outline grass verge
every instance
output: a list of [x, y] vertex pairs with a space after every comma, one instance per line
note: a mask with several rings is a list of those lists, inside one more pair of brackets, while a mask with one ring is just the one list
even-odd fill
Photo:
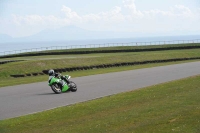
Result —
[[82, 132], [93, 133], [103, 132], [124, 133], [128, 132], [139, 133], [144, 132], [153, 133], [167, 133], [171, 132], [192, 133], [200, 133], [200, 96], [199, 98], [200, 90], [200, 76], [196, 76], [185, 79], [162, 84], [149, 87], [130, 92], [115, 95], [91, 101], [55, 109], [31, 115], [0, 121], [0, 132], [3, 133], [51, 133], [78, 133]]

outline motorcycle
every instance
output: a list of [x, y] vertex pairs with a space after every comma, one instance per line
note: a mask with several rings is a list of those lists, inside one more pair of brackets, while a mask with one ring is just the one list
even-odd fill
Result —
[[49, 81], [49, 84], [47, 84], [51, 87], [52, 91], [56, 93], [57, 94], [58, 94], [71, 91], [74, 92], [78, 91], [77, 90], [77, 86], [74, 82], [69, 80], [71, 77], [71, 76], [66, 75], [65, 77], [64, 75], [65, 80], [60, 78], [54, 77], [56, 76], [52, 77]]

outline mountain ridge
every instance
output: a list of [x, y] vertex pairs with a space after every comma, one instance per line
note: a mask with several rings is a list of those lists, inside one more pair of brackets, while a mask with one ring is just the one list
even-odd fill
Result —
[[[0, 43], [7, 43], [12, 42], [10, 43], [17, 42], [15, 43], [22, 42], [46, 42], [55, 41], [53, 42], [60, 41], [69, 41], [84, 40], [111, 39], [115, 39], [122, 38], [120, 39], [127, 38], [136, 38], [134, 39], [146, 37], [151, 38], [151, 36], [154, 37], [159, 37], [157, 36], [153, 36], [152, 34], [146, 33], [126, 32], [105, 31], [93, 31], [84, 29], [71, 25], [72, 26], [67, 26], [56, 29], [46, 29], [39, 32], [33, 35], [24, 37], [14, 38], [8, 35], [4, 34], [0, 34]], [[186, 36], [186, 35], [176, 35], [175, 37], [173, 36], [162, 36], [166, 38], [169, 37], [170, 39], [175, 38], [173, 39], [179, 38], [183, 39], [194, 39], [196, 36], [196, 39], [200, 38], [200, 35], [187, 35], [187, 37], [188, 38], [183, 37]]]

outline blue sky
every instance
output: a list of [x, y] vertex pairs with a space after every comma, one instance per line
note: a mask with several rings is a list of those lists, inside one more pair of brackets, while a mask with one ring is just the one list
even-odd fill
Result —
[[102, 31], [123, 31], [143, 33], [148, 33], [154, 35], [166, 35], [170, 34], [174, 35], [189, 34], [200, 34], [200, 28], [199, 24], [200, 20], [200, 0], [108, 0], [98, 0], [100, 1], [90, 0], [36, 0], [32, 1], [28, 0], [0, 0], [0, 34], [7, 34], [13, 37], [17, 37], [28, 36], [39, 32], [45, 29], [54, 29], [70, 25], [74, 25], [80, 27], [84, 29]]

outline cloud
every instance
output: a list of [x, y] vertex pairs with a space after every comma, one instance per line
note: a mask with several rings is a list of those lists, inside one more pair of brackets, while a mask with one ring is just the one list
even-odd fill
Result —
[[65, 19], [67, 19], [72, 22], [70, 23], [77, 22], [83, 23], [86, 22], [91, 22], [102, 21], [106, 21], [121, 20], [123, 19], [123, 15], [121, 13], [121, 7], [115, 6], [117, 7], [115, 7], [109, 11], [105, 12], [101, 12], [97, 14], [92, 14], [94, 13], [83, 15], [82, 16], [77, 13], [68, 7], [67, 7], [63, 5], [63, 8], [60, 10], [63, 11], [65, 13], [66, 17]]
[[[84, 15], [80, 15], [67, 6], [63, 5], [61, 11], [65, 14], [65, 18], [60, 18], [56, 16], [51, 15], [47, 16], [33, 15], [21, 16], [13, 14], [13, 16], [12, 14], [13, 20], [16, 25], [26, 24], [30, 25], [47, 24], [45, 23], [52, 24], [57, 24], [61, 25], [68, 24], [76, 24], [83, 23], [100, 21], [105, 22], [114, 22], [119, 21], [117, 22], [131, 21], [145, 19], [151, 19], [163, 17], [179, 19], [180, 18], [189, 18], [193, 17], [194, 18], [198, 16], [200, 14], [196, 14], [193, 12], [187, 7], [183, 5], [177, 5], [170, 7], [168, 11], [159, 10], [157, 9], [149, 10], [145, 11], [137, 10], [135, 3], [135, 0], [124, 0], [123, 3], [123, 7], [117, 6], [116, 6], [112, 9], [109, 11], [102, 12], [95, 14], [92, 13]], [[122, 9], [127, 9], [129, 10], [129, 14], [122, 14]]]
[[144, 15], [141, 11], [137, 10], [135, 3], [135, 0], [124, 0], [123, 3], [125, 8], [129, 9], [131, 13], [130, 15], [133, 17], [140, 18], [142, 18]]
[[102, 12], [98, 14], [95, 15], [99, 18], [100, 18], [101, 21], [106, 22], [104, 21], [110, 22], [119, 21], [123, 21], [124, 19], [124, 17], [122, 13], [121, 12], [122, 9], [120, 9], [122, 8], [117, 6], [115, 7], [109, 11], [105, 12]]
[[59, 25], [70, 24], [69, 20], [64, 18], [59, 18], [55, 16], [51, 15], [47, 16], [33, 15], [29, 15], [23, 16], [12, 14], [12, 17], [13, 23], [19, 26], [28, 25], [32, 26], [43, 25], [49, 25], [47, 26], [54, 25]]
[[172, 7], [171, 8], [171, 14], [175, 16], [176, 17], [182, 17], [187, 18], [194, 17], [195, 14], [187, 7], [183, 5], [176, 5]]
[[124, 0], [123, 3], [124, 3], [124, 7], [131, 9], [133, 12], [137, 12], [136, 5], [135, 4], [135, 0]]
[[153, 18], [162, 16], [165, 17], [175, 17], [173, 18], [180, 17], [187, 18], [191, 17], [195, 17], [194, 13], [187, 7], [183, 5], [177, 5], [170, 7], [171, 8], [167, 11], [155, 9], [151, 10], [143, 11], [137, 10], [135, 3], [135, 0], [124, 0], [123, 3], [124, 3], [124, 7], [130, 10], [131, 12], [132, 13], [127, 16], [131, 17], [129, 16], [136, 18]]
[[192, 24], [194, 30], [194, 25], [198, 26], [197, 25], [200, 20], [200, 7], [196, 12], [186, 6], [182, 5], [175, 5], [167, 9], [169, 10], [161, 10], [157, 9], [147, 10], [139, 10], [136, 5], [134, 0], [123, 0], [123, 5], [119, 6], [115, 6], [111, 9], [107, 11], [103, 11], [98, 13], [92, 13], [81, 15], [69, 7], [65, 5], [62, 6], [60, 12], [65, 16], [53, 16], [55, 15], [42, 16], [37, 14], [31, 15], [22, 16], [14, 14], [12, 15], [13, 21], [17, 26], [22, 26], [22, 25], [43, 27], [47, 28], [51, 28], [60, 27], [68, 25], [74, 25], [86, 27], [86, 29], [91, 29], [93, 26], [92, 30], [113, 30], [113, 29], [133, 31], [164, 31], [180, 29], [193, 29], [187, 26]]
[[62, 11], [65, 13], [67, 19], [74, 20], [81, 20], [82, 18], [74, 11], [72, 11], [72, 9], [64, 5], [63, 6], [61, 10]]

